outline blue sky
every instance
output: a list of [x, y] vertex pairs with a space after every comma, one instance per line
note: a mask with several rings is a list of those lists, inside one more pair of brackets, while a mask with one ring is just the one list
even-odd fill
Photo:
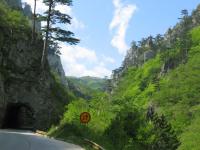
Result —
[[[156, 0], [88, 0], [73, 0], [73, 5], [71, 8], [58, 6], [58, 9], [73, 16], [72, 25], [68, 29], [72, 30], [81, 41], [77, 46], [71, 46], [61, 43], [61, 50], [62, 54], [61, 56], [62, 62], [66, 75], [73, 76], [97, 76], [99, 77], [110, 76], [112, 70], [120, 66], [132, 40], [139, 41], [142, 37], [146, 37], [149, 35], [164, 34], [166, 30], [176, 24], [180, 15], [180, 11], [183, 9], [188, 9], [190, 13], [200, 3], [199, 0], [168, 0], [166, 1]], [[38, 2], [38, 12], [42, 12], [45, 9], [40, 0]], [[27, 2], [33, 6], [33, 2], [29, 0], [22, 0]]]

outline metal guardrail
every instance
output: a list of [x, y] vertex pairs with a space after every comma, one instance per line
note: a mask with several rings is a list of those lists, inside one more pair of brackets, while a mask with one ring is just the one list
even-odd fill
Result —
[[[92, 141], [88, 139], [84, 138], [83, 141], [87, 144], [89, 145], [96, 150], [105, 150], [103, 147]], [[43, 136], [47, 137], [47, 132], [45, 132], [40, 130], [36, 130], [35, 133], [41, 136]], [[66, 140], [60, 139], [58, 138], [57, 140], [65, 141]]]
[[47, 136], [47, 132], [42, 131], [40, 130], [36, 130], [35, 133], [39, 135], [47, 137], [45, 136]]
[[88, 139], [84, 138], [84, 141], [94, 148], [96, 150], [105, 150], [105, 149], [96, 143], [92, 141], [91, 141]]

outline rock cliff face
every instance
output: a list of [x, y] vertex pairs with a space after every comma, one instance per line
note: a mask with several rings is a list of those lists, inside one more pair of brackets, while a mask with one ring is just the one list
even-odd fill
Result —
[[[59, 113], [56, 109], [57, 104], [60, 103], [54, 95], [52, 94], [53, 92], [54, 81], [49, 71], [48, 64], [44, 72], [45, 78], [41, 80], [40, 60], [41, 58], [43, 41], [37, 41], [38, 44], [35, 46], [30, 44], [29, 40], [19, 40], [15, 42], [11, 42], [5, 47], [1, 47], [0, 55], [3, 56], [0, 60], [1, 64], [0, 79], [0, 104], [1, 112], [0, 125], [2, 125], [4, 117], [7, 113], [6, 111], [7, 107], [11, 104], [16, 104], [21, 103], [29, 105], [34, 111], [34, 116], [36, 120], [35, 123], [35, 127], [40, 129], [44, 129], [50, 126], [52, 122], [54, 122], [58, 119]], [[66, 99], [65, 104], [68, 103]]]
[[151, 50], [147, 50], [149, 51], [144, 52], [144, 62], [148, 61], [150, 59], [154, 58], [155, 54], [155, 52]]
[[[62, 112], [64, 108], [60, 108], [68, 103], [68, 98], [61, 96], [62, 95], [59, 91], [54, 78], [51, 74], [49, 64], [46, 58], [45, 69], [42, 71], [40, 65], [42, 53], [43, 43], [42, 39], [37, 39], [36, 44], [31, 44], [31, 27], [29, 31], [20, 31], [11, 30], [8, 28], [1, 28], [0, 37], [0, 127], [8, 128], [12, 126], [12, 124], [16, 124], [15, 128], [27, 128], [31, 126], [40, 129], [44, 130], [51, 126], [53, 122], [54, 123], [59, 121], [59, 117], [64, 112]], [[26, 125], [24, 122], [32, 122], [33, 124]], [[32, 121], [27, 121], [26, 118], [32, 118]]]
[[[68, 86], [67, 80], [65, 78], [65, 73], [63, 67], [61, 63], [60, 57], [57, 55], [49, 52], [48, 55], [48, 60], [51, 70], [59, 75], [61, 79], [62, 84], [66, 86]], [[22, 4], [21, 0], [6, 0], [7, 4], [11, 7], [15, 8], [19, 8], [23, 10], [24, 15], [28, 17], [30, 21], [30, 26], [32, 26], [33, 22], [33, 16], [31, 6], [26, 3], [24, 3], [24, 7], [22, 9]], [[36, 30], [37, 32], [41, 32], [41, 22], [36, 21]]]
[[[48, 55], [48, 60], [51, 70], [59, 75], [61, 79], [62, 84], [66, 86], [68, 86], [67, 80], [65, 78], [65, 74], [61, 61], [60, 57], [57, 55], [49, 52]], [[22, 9], [22, 4], [21, 0], [19, 0], [13, 3], [13, 0], [6, 0], [8, 4], [12, 7], [17, 8], [21, 8], [24, 14], [24, 15], [28, 17], [30, 21], [30, 26], [32, 26], [33, 22], [33, 15], [32, 10], [30, 5], [26, 3], [24, 3], [24, 7]], [[41, 22], [36, 21], [36, 30], [37, 32], [41, 32]]]
[[51, 70], [60, 76], [61, 82], [64, 86], [68, 87], [68, 83], [66, 79], [65, 74], [61, 61], [60, 56], [59, 56], [55, 54], [49, 53], [48, 56], [48, 60]]
[[[31, 6], [26, 3], [25, 2], [23, 9], [23, 11], [24, 15], [28, 17], [30, 21], [30, 26], [34, 25], [33, 24], [33, 16]], [[41, 32], [41, 22], [40, 22], [36, 20], [35, 24], [36, 32]]]
[[11, 6], [13, 8], [21, 9], [22, 8], [22, 4], [21, 0], [5, 0], [9, 6]]
[[131, 48], [128, 50], [124, 60], [122, 63], [122, 66], [120, 68], [113, 70], [111, 78], [112, 78], [111, 83], [114, 88], [117, 86], [119, 79], [123, 74], [129, 67], [136, 67], [140, 66], [144, 63], [150, 59], [154, 58], [155, 56], [155, 52], [152, 50], [151, 49], [153, 48], [153, 44], [152, 37], [150, 36], [143, 42], [142, 47], [142, 48], [137, 46], [136, 43], [133, 43]]

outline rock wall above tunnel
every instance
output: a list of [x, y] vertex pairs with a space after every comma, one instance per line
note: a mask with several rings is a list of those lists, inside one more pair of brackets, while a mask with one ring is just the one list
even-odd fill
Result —
[[[19, 34], [17, 39], [16, 36], [12, 35], [3, 36], [2, 43], [3, 43], [0, 47], [0, 126], [2, 126], [4, 121], [6, 108], [9, 103], [25, 103], [31, 106], [35, 113], [35, 117], [36, 119], [35, 124], [35, 128], [44, 130], [50, 127], [53, 123], [58, 122], [63, 111], [57, 107], [66, 105], [68, 101], [67, 98], [60, 98], [56, 96], [55, 85], [55, 81], [53, 77], [50, 72], [49, 66], [47, 60], [46, 61], [45, 69], [41, 71], [40, 66], [41, 59], [43, 42], [40, 38], [34, 43], [38, 44], [31, 44], [30, 40], [31, 34], [27, 36], [24, 36], [23, 33], [15, 33]], [[0, 34], [4, 34], [3, 32]]]

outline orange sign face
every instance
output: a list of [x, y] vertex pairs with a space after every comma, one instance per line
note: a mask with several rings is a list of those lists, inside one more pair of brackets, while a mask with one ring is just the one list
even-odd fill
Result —
[[91, 115], [87, 112], [83, 112], [82, 114], [81, 112], [80, 118], [80, 122], [86, 124], [91, 120]]

